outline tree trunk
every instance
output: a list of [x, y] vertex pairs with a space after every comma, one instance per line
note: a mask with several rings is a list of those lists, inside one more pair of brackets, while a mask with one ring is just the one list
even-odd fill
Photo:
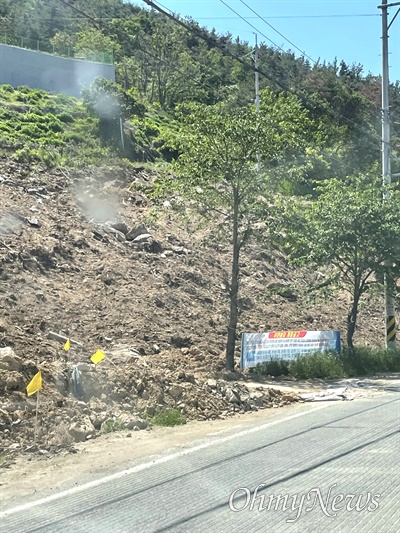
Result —
[[354, 348], [353, 342], [353, 338], [355, 330], [356, 322], [356, 318], [353, 314], [353, 310], [349, 313], [348, 317], [347, 326], [347, 343], [348, 347], [352, 352]]
[[232, 265], [230, 289], [230, 315], [228, 327], [228, 331], [226, 349], [226, 366], [227, 370], [234, 371], [234, 357], [238, 316], [238, 299], [239, 277], [239, 265], [240, 245], [238, 239], [238, 219], [239, 203], [237, 193], [234, 191], [233, 233], [232, 231], [233, 248]]
[[347, 345], [352, 352], [354, 350], [353, 337], [355, 332], [358, 313], [358, 306], [361, 293], [360, 287], [358, 283], [354, 289], [353, 297], [353, 301], [352, 308], [348, 315], [347, 322]]

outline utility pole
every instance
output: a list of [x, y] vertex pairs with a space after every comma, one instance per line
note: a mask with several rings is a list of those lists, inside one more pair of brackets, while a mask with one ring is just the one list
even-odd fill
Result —
[[[382, 10], [382, 173], [384, 192], [384, 199], [388, 198], [386, 187], [391, 184], [390, 143], [389, 90], [388, 33], [390, 27], [400, 10], [399, 8], [392, 21], [388, 25], [388, 8], [394, 6], [400, 5], [400, 2], [388, 4], [386, 0], [382, 0], [382, 4], [378, 8]], [[391, 265], [387, 263], [384, 279], [385, 303], [386, 329], [386, 347], [390, 349], [395, 349], [396, 345], [396, 328], [394, 291], [395, 285], [391, 271]]]
[[[258, 59], [258, 54], [259, 50], [258, 46], [257, 33], [255, 33], [255, 51], [254, 55], [255, 69], [255, 100], [256, 110], [258, 114], [260, 110], [259, 82]], [[261, 160], [260, 153], [261, 152], [257, 151], [257, 171], [260, 172], [261, 168]]]

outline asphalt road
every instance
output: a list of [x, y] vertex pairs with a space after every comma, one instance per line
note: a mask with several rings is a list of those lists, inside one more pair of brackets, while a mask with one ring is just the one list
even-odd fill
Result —
[[176, 531], [205, 532], [284, 532], [397, 533], [400, 529], [400, 462], [400, 394], [393, 392], [384, 396], [363, 398], [356, 401], [300, 405], [278, 410], [262, 422], [249, 419], [245, 427], [198, 443], [119, 473], [38, 501], [30, 502], [0, 513], [0, 531], [10, 533], [36, 532], [117, 533]]

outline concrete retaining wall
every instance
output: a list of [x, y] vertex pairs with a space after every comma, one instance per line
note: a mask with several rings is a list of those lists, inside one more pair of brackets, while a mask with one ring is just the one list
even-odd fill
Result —
[[89, 86], [95, 78], [100, 76], [115, 81], [115, 69], [113, 65], [98, 63], [82, 60], [64, 58], [41, 52], [37, 52], [21, 48], [0, 44], [0, 84], [9, 84], [15, 87], [22, 85], [68, 95], [79, 97], [82, 86]]

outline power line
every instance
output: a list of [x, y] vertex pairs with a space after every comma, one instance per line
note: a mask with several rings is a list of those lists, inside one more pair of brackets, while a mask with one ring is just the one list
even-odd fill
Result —
[[[174, 15], [172, 11], [167, 8], [170, 13], [167, 12], [161, 8], [151, 0], [143, 0], [146, 4], [155, 9], [186, 29], [190, 32], [195, 34], [212, 46], [220, 50], [224, 54], [229, 56], [236, 60], [254, 72], [258, 72], [271, 82], [284, 91], [294, 95], [304, 103], [314, 104], [311, 100], [303, 95], [297, 93], [292, 89], [283, 85], [279, 82], [273, 79], [265, 72], [259, 68], [256, 68], [245, 61], [241, 58], [236, 56], [223, 47], [214, 39], [204, 34], [197, 28], [193, 26], [190, 26]], [[345, 121], [353, 125], [364, 133], [376, 140], [380, 138], [371, 132], [359, 126], [357, 123], [341, 114], [331, 110], [332, 115]], [[348, 163], [344, 164], [350, 169], [356, 170], [357, 169]], [[332, 157], [341, 163], [344, 162], [340, 159], [332, 155]]]
[[219, 1], [223, 4], [240, 18], [254, 29], [271, 43], [278, 49], [284, 53], [286, 52], [286, 51], [269, 38], [252, 24], [243, 18], [240, 14], [227, 4], [224, 0]]
[[[326, 15], [270, 15], [264, 18], [273, 19], [296, 19], [319, 18], [341, 18], [364, 17], [378, 17], [381, 15], [377, 14], [328, 14]], [[198, 20], [232, 20], [237, 17], [197, 17]], [[250, 17], [243, 17], [247, 20], [258, 19], [259, 17]]]
[[[224, 54], [234, 59], [240, 63], [246, 68], [261, 74], [268, 80], [279, 87], [280, 89], [296, 96], [304, 103], [312, 103], [311, 101], [288, 87], [286, 87], [279, 82], [271, 78], [266, 72], [247, 63], [244, 59], [237, 56], [222, 46], [213, 38], [207, 35], [197, 27], [188, 25], [179, 18], [176, 17], [170, 9], [164, 6], [165, 10], [162, 9], [156, 4], [150, 0], [143, 0], [146, 4], [155, 9], [186, 29], [188, 31], [195, 34], [200, 38], [205, 41], [211, 46], [220, 50]], [[332, 115], [340, 118], [348, 122], [375, 139], [379, 138], [371, 132], [362, 128], [354, 121], [332, 110]], [[284, 53], [288, 53], [285, 50], [278, 46], [250, 23], [243, 19], [246, 23], [254, 28], [262, 35], [275, 45], [280, 50]], [[80, 10], [79, 13], [94, 22], [98, 21]], [[231, 8], [222, 0], [219, 0], [241, 18], [243, 18]], [[70, 7], [79, 11], [64, 0], [59, 0]], [[169, 14], [165, 9], [166, 9], [171, 12]], [[354, 168], [347, 164], [349, 168]]]
[[89, 20], [91, 20], [97, 29], [100, 29], [101, 26], [97, 20], [86, 13], [82, 11], [73, 5], [69, 3], [65, 0], [59, 0], [62, 4], [67, 6], [71, 8], [71, 9], [75, 11]]
[[[334, 117], [339, 118], [352, 125], [360, 131], [367, 134], [371, 138], [380, 142], [381, 140], [377, 134], [363, 128], [357, 123], [353, 120], [348, 118], [332, 109], [330, 112]], [[282, 89], [298, 97], [305, 103], [310, 102], [310, 100], [306, 98], [302, 95], [300, 95], [293, 90], [287, 87], [285, 87]], [[228, 7], [228, 8], [236, 14], [250, 26], [254, 29], [256, 27], [247, 21], [227, 4], [226, 4], [224, 0], [219, 1]], [[241, 0], [240, 1], [255, 13], [246, 3]], [[280, 47], [277, 47], [286, 54], [287, 52]], [[400, 161], [400, 158], [394, 158], [395, 160]], [[286, 37], [281, 34], [280, 35], [287, 40]], [[282, 84], [278, 84], [281, 88], [282, 88]], [[266, 36], [260, 32], [264, 37]], [[265, 76], [261, 71], [259, 72]], [[318, 63], [311, 60], [316, 64]], [[303, 51], [303, 55], [305, 55]]]
[[284, 91], [288, 90], [285, 86], [273, 79], [264, 71], [258, 68], [257, 69], [242, 58], [237, 56], [221, 45], [218, 41], [195, 26], [191, 26], [183, 21], [183, 20], [175, 16], [172, 11], [167, 8], [170, 13], [161, 8], [151, 0], [143, 0], [146, 4], [155, 9], [172, 20], [176, 23], [206, 42], [211, 46], [220, 50], [224, 54], [234, 59], [240, 63], [246, 68], [251, 70], [254, 72], [258, 71], [261, 74], [268, 80]]
[[266, 24], [271, 28], [279, 35], [283, 38], [295, 48], [299, 51], [300, 51], [302, 55], [308, 58], [312, 63], [316, 64], [317, 62], [314, 60], [298, 47], [284, 35], [280, 32], [273, 26], [264, 18], [262, 17], [253, 9], [245, 2], [242, 0], [239, 1], [244, 5], [258, 17]]

